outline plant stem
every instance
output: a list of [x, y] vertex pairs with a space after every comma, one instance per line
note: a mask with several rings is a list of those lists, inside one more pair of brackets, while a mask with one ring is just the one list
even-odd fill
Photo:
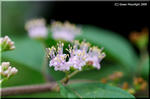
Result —
[[49, 83], [38, 85], [33, 85], [25, 86], [8, 88], [1, 88], [0, 91], [0, 95], [4, 96], [17, 95], [23, 94], [36, 93], [45, 92], [50, 91], [54, 91], [57, 85], [57, 83], [52, 82], [54, 83]]
[[[56, 82], [53, 82], [44, 84], [36, 85], [30, 85], [22, 86], [14, 87], [4, 88], [0, 88], [0, 96], [9, 96], [18, 95], [27, 94], [38, 93], [47, 92], [54, 91], [58, 92], [59, 91], [59, 87], [57, 83]], [[78, 80], [76, 81], [77, 80], [73, 81], [70, 83], [83, 82], [94, 82], [91, 80]], [[98, 81], [93, 81], [96, 82]]]
[[143, 63], [148, 56], [148, 53], [147, 48], [142, 48], [144, 49], [140, 49], [140, 60], [138, 64], [137, 75], [137, 76], [141, 76], [140, 72], [141, 74], [141, 68], [142, 70]]
[[77, 70], [75, 71], [69, 75], [68, 75], [59, 82], [64, 83], [66, 84], [70, 78], [77, 74], [79, 71]]

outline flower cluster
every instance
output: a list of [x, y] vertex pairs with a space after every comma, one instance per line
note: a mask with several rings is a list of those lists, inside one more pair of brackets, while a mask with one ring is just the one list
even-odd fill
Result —
[[75, 36], [80, 34], [81, 33], [81, 29], [74, 24], [71, 24], [71, 23], [67, 21], [63, 23], [62, 23], [58, 21], [53, 21], [51, 25], [51, 29], [53, 38], [59, 40], [63, 40], [70, 41], [74, 40]]
[[8, 78], [13, 75], [17, 73], [18, 71], [15, 67], [11, 67], [9, 62], [2, 62], [2, 64], [0, 66], [0, 72], [1, 78]]
[[3, 37], [0, 38], [0, 42], [1, 50], [4, 51], [11, 50], [15, 49], [14, 42], [7, 36]]
[[129, 38], [137, 47], [141, 49], [142, 48], [144, 48], [148, 46], [149, 36], [149, 29], [146, 27], [142, 29], [141, 32], [134, 31], [130, 33]]
[[133, 83], [137, 90], [145, 90], [147, 87], [147, 83], [143, 78], [139, 77], [135, 77]]
[[44, 38], [48, 35], [48, 31], [46, 25], [46, 21], [42, 18], [40, 19], [34, 19], [29, 21], [25, 24], [25, 28], [28, 32], [29, 36], [32, 38]]
[[[53, 38], [57, 40], [73, 41], [76, 35], [79, 35], [81, 33], [81, 29], [74, 24], [69, 23], [71, 22], [66, 21], [63, 23], [59, 21], [52, 21], [50, 29], [52, 33]], [[46, 38], [46, 37], [48, 34], [48, 27], [46, 27], [46, 23], [44, 19], [42, 18], [40, 19], [33, 19], [29, 21], [25, 24], [25, 28], [28, 32], [29, 36], [32, 38]]]
[[84, 41], [80, 43], [80, 42], [76, 40], [74, 41], [73, 42], [73, 46], [70, 46], [69, 44], [69, 49], [66, 49], [69, 54], [64, 54], [63, 52], [63, 48], [64, 44], [60, 42], [56, 45], [58, 45], [58, 48], [56, 48], [53, 46], [50, 48], [46, 48], [47, 53], [49, 58], [50, 58], [50, 62], [49, 64], [50, 68], [52, 65], [56, 71], [58, 70], [62, 71], [66, 71], [70, 70], [71, 67], [78, 70], [82, 70], [82, 66], [83, 67], [87, 65], [91, 65], [96, 68], [99, 69], [100, 69], [100, 64], [101, 60], [105, 57], [105, 53], [101, 51], [103, 50], [95, 46], [91, 47], [90, 48], [90, 43], [88, 43]]
[[120, 71], [116, 72], [118, 71], [115, 72], [108, 77], [110, 80], [116, 80], [121, 78], [122, 76], [123, 78], [123, 72], [118, 72]]

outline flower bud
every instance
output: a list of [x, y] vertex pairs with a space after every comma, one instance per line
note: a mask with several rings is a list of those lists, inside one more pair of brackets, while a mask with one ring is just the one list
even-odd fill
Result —
[[128, 83], [126, 82], [124, 82], [123, 85], [122, 89], [123, 88], [124, 89], [128, 89], [129, 87]]
[[11, 50], [15, 49], [14, 42], [12, 41], [11, 40], [8, 36], [4, 36], [6, 37], [1, 37], [0, 40], [1, 50], [4, 51]]
[[8, 78], [12, 75], [16, 74], [18, 71], [15, 67], [11, 67], [9, 62], [2, 62], [2, 64], [0, 66], [0, 72], [1, 76]]
[[107, 83], [107, 79], [106, 78], [102, 78], [101, 81], [103, 83]]
[[145, 90], [147, 86], [147, 82], [145, 80], [141, 85], [141, 89], [140, 87], [141, 90]]
[[10, 64], [10, 62], [2, 62], [2, 68], [3, 70], [8, 68]]
[[11, 74], [15, 74], [19, 71], [14, 67], [10, 70]]
[[135, 94], [135, 90], [132, 88], [131, 88], [127, 91], [131, 94]]

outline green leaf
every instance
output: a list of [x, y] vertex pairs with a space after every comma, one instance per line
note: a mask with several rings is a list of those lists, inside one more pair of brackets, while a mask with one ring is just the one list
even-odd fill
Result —
[[[95, 69], [93, 70], [89, 70], [80, 72], [71, 78], [72, 79], [82, 79], [91, 80], [95, 80], [100, 81], [101, 78], [104, 78], [110, 75], [115, 72], [120, 71], [118, 72], [123, 72], [123, 77], [128, 77], [128, 78], [132, 77], [130, 76], [129, 75], [124, 68], [123, 69], [120, 65], [116, 64], [110, 64], [112, 65], [105, 64], [101, 64], [101, 69], [99, 70]], [[65, 75], [66, 74], [60, 71], [55, 71], [53, 67], [49, 67], [48, 70], [48, 71], [53, 78], [57, 81], [61, 80]]]
[[[78, 96], [78, 98], [133, 98], [135, 97], [125, 91], [119, 88], [113, 86], [105, 85], [107, 84], [95, 83], [75, 83], [77, 84], [72, 84], [68, 86], [65, 86], [65, 88], [61, 86], [60, 87], [62, 91], [66, 91], [64, 95], [66, 95], [67, 98], [69, 93], [70, 95], [70, 93], [76, 95], [74, 96]], [[68, 94], [67, 92], [68, 90]]]
[[55, 71], [53, 67], [48, 67], [47, 71], [48, 70], [47, 72], [52, 76], [54, 80], [58, 81], [62, 79], [65, 75], [65, 73], [61, 71]]
[[57, 92], [53, 92], [51, 91], [49, 92], [35, 93], [29, 94], [25, 94], [13, 96], [2, 96], [2, 98], [62, 98], [62, 96]]
[[93, 70], [92, 70], [80, 72], [73, 77], [72, 79], [84, 79], [95, 80], [100, 81], [101, 78], [105, 78], [113, 73], [117, 71], [122, 72], [123, 72], [123, 76], [126, 76], [127, 75], [124, 69], [120, 68], [122, 67], [116, 64], [112, 65], [100, 65], [102, 66], [100, 70], [95, 70], [97, 69]]
[[130, 43], [125, 39], [116, 33], [110, 32], [112, 31], [103, 30], [103, 29], [92, 26], [83, 26], [83, 31], [82, 35], [81, 35], [76, 38], [81, 40], [86, 39], [88, 41], [89, 41], [94, 44], [99, 46], [100, 47], [104, 47], [104, 51], [106, 51], [106, 58], [111, 57], [109, 56], [113, 57], [110, 59], [114, 59], [118, 62], [127, 67], [127, 69], [132, 70], [132, 71], [135, 70], [136, 66], [137, 58], [136, 54], [133, 49]]
[[21, 64], [29, 67], [36, 70], [41, 71], [43, 63], [44, 57], [44, 51], [43, 47], [41, 43], [31, 39], [27, 37], [17, 38], [18, 37], [13, 38], [12, 36], [12, 39], [15, 43], [16, 49], [15, 49], [12, 51], [10, 51], [2, 53], [2, 56], [3, 58], [12, 60]]
[[63, 97], [68, 98], [77, 98], [77, 95], [75, 95], [72, 89], [64, 86], [59, 82], [58, 82], [60, 89], [60, 93]]

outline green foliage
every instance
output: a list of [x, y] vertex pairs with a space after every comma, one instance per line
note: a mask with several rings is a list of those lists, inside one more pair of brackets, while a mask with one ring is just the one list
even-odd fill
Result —
[[[26, 34], [26, 32], [24, 26], [26, 22], [27, 21], [33, 18], [38, 18], [42, 17], [44, 12], [46, 11], [45, 9], [45, 5], [43, 5], [39, 2], [9, 2], [5, 1], [7, 2], [2, 2], [1, 6], [2, 10], [1, 9], [2, 15], [1, 13], [2, 18], [1, 23], [2, 21], [2, 33], [7, 33], [8, 34], [9, 32], [9, 35], [18, 35], [22, 36], [22, 35]], [[51, 9], [49, 9], [49, 14], [51, 13]], [[53, 7], [53, 4], [51, 4], [50, 7]], [[5, 34], [1, 34], [3, 35]]]
[[148, 40], [148, 35], [143, 35], [145, 36], [141, 36], [141, 37], [136, 43], [138, 48], [141, 49], [145, 48], [148, 44], [149, 38]]
[[[88, 71], [86, 70], [78, 74], [74, 77], [71, 79], [89, 79], [98, 81], [102, 78], [104, 78], [111, 74], [115, 71], [121, 71], [129, 75], [128, 70], [130, 70], [134, 71], [136, 68], [137, 57], [133, 49], [129, 43], [129, 42], [120, 36], [114, 33], [94, 27], [90, 26], [83, 26], [83, 34], [76, 38], [80, 40], [81, 40], [85, 39], [94, 45], [98, 45], [100, 47], [104, 47], [104, 51], [106, 52], [106, 59], [103, 59], [105, 60], [101, 62], [101, 69], [99, 70], [94, 70]], [[58, 42], [49, 37], [46, 41], [46, 46], [42, 45], [43, 41], [42, 43], [34, 40], [29, 39], [29, 37], [22, 37], [24, 38], [17, 37], [13, 38], [12, 36], [12, 40], [14, 40], [16, 48], [14, 51], [6, 52], [2, 54], [2, 57], [3, 61], [10, 61], [13, 67], [14, 65], [18, 70], [18, 74], [11, 78], [2, 85], [2, 87], [16, 86], [21, 85], [29, 85], [33, 84], [44, 83], [45, 82], [41, 73], [42, 67], [44, 63], [45, 50], [44, 47], [51, 47], [51, 46], [56, 44]], [[100, 98], [134, 98], [133, 96], [124, 91], [119, 88], [114, 87], [107, 85], [99, 83], [78, 83], [76, 84], [72, 84], [68, 86], [64, 86], [60, 84], [59, 84], [61, 89], [60, 94], [55, 92], [33, 94], [14, 96], [15, 97], [61, 97], [63, 96], [67, 98]], [[64, 77], [64, 73], [59, 71], [55, 71], [54, 68], [50, 68], [47, 63], [46, 71], [56, 80], [60, 80]], [[149, 62], [149, 58], [144, 67], [142, 70], [143, 72], [143, 76], [148, 75], [148, 68], [147, 63]], [[67, 45], [70, 44], [67, 42], [63, 42]], [[68, 47], [66, 46], [65, 47], [64, 49]]]
[[52, 92], [45, 92], [39, 93], [25, 94], [13, 96], [4, 96], [1, 98], [38, 98], [36, 97], [41, 98], [62, 98], [62, 97], [58, 92], [54, 92], [50, 91]]
[[12, 66], [17, 68], [18, 69], [18, 73], [14, 76], [12, 77], [8, 80], [3, 83], [2, 82], [2, 87], [10, 87], [22, 85], [27, 85], [38, 84], [43, 83], [45, 82], [42, 74], [40, 73], [42, 72], [39, 72], [25, 65], [15, 62], [12, 61], [7, 59], [2, 59], [5, 61], [10, 61]]
[[18, 69], [18, 73], [13, 77], [11, 78], [2, 85], [2, 87], [6, 87], [13, 86], [23, 85], [36, 84], [45, 82], [41, 73], [42, 66], [43, 62], [44, 54], [44, 50], [42, 49], [42, 45], [38, 42], [30, 39], [26, 37], [22, 38], [12, 38], [12, 39], [15, 43], [16, 48], [15, 50], [2, 53], [2, 61], [10, 61], [12, 66], [17, 68]]
[[[136, 68], [137, 58], [136, 54], [133, 49], [129, 42], [125, 39], [117, 34], [110, 31], [107, 31], [96, 27], [90, 26], [85, 26], [87, 25], [83, 26], [83, 34], [78, 37], [75, 39], [83, 40], [85, 39], [94, 45], [98, 45], [100, 47], [104, 47], [104, 51], [106, 52], [106, 58], [103, 60], [106, 62], [108, 62], [104, 60], [108, 59], [111, 63], [112, 61], [115, 62], [118, 66], [118, 63], [121, 68], [125, 69], [125, 72], [131, 72], [132, 70], [132, 74]], [[58, 80], [60, 80], [63, 76], [61, 75], [65, 75], [63, 73], [55, 71], [52, 69], [50, 72], [51, 75], [54, 75], [54, 78]], [[109, 69], [110, 66], [105, 66], [105, 64], [102, 64], [102, 67], [100, 68], [104, 68]], [[91, 72], [90, 70], [89, 72], [84, 74], [80, 76], [88, 75], [88, 73]], [[117, 65], [117, 68], [115, 66], [114, 69], [115, 69], [119, 68], [118, 67]], [[51, 45], [53, 42], [55, 41], [51, 41]], [[87, 78], [93, 78], [91, 76]], [[97, 73], [99, 72], [95, 71], [93, 71]], [[101, 73], [103, 70], [100, 70]], [[113, 67], [109, 70], [111, 71], [111, 70]], [[103, 75], [104, 74], [100, 73], [101, 74]], [[99, 77], [98, 75], [97, 78]], [[103, 63], [103, 61], [101, 62]], [[57, 75], [59, 76], [56, 76]]]
[[106, 57], [110, 57], [110, 56], [118, 62], [125, 66], [128, 70], [132, 70], [132, 73], [136, 68], [137, 57], [132, 47], [128, 41], [119, 35], [115, 33], [105, 30], [92, 26], [83, 26], [83, 34], [76, 38], [79, 39], [87, 39], [85, 40], [89, 41], [94, 44], [98, 45], [100, 47], [104, 47], [104, 51], [106, 51]]
[[59, 83], [61, 91], [61, 95], [65, 97], [66, 98], [78, 98], [76, 97], [81, 98], [133, 98], [135, 97], [131, 95], [125, 91], [122, 90], [122, 89], [115, 87], [104, 84], [98, 83], [75, 83], [77, 84], [73, 84], [66, 86], [64, 86], [60, 84]]
[[[29, 5], [16, 3], [14, 2], [3, 2], [2, 5], [2, 21], [1, 19], [2, 25], [2, 33], [8, 33], [21, 35], [23, 35], [21, 34], [25, 32], [24, 27], [25, 20], [24, 19], [25, 17], [24, 16], [29, 12], [27, 12], [29, 8], [31, 8]], [[14, 24], [15, 22], [15, 26]], [[25, 13], [22, 13], [23, 12]]]
[[100, 81], [101, 78], [105, 78], [114, 72], [118, 71], [123, 72], [124, 72], [124, 75], [125, 76], [128, 74], [125, 74], [126, 73], [125, 70], [122, 69], [121, 66], [117, 65], [102, 65], [101, 69], [99, 70], [93, 70], [80, 72], [71, 79], [84, 79], [95, 80]]
[[58, 81], [62, 79], [65, 75], [65, 73], [61, 71], [55, 71], [53, 67], [49, 68], [51, 67], [48, 67], [48, 71], [49, 75], [51, 75], [52, 76], [54, 80]]
[[68, 98], [76, 98], [79, 97], [75, 94], [74, 93], [72, 89], [68, 87], [64, 87], [61, 83], [58, 82], [60, 89], [60, 93], [63, 97]]
[[8, 59], [12, 60], [21, 64], [27, 66], [36, 70], [41, 71], [44, 58], [44, 54], [45, 48], [44, 50], [42, 44], [39, 43], [39, 42], [32, 40], [27, 37], [18, 38], [16, 37], [11, 39], [15, 42], [16, 49], [15, 50], [3, 53], [2, 52], [2, 57]]

